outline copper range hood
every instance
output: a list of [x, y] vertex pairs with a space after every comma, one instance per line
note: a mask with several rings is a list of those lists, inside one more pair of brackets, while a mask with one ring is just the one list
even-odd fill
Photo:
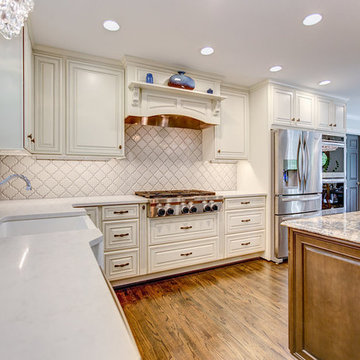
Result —
[[213, 125], [201, 121], [195, 118], [184, 115], [160, 114], [161, 115], [145, 116], [131, 116], [126, 117], [125, 122], [127, 124], [147, 125], [154, 126], [166, 127], [185, 128], [190, 129], [201, 130], [213, 126]]

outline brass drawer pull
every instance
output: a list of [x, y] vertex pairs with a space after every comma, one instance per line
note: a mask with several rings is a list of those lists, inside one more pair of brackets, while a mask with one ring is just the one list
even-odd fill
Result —
[[244, 219], [240, 221], [246, 223], [251, 221], [251, 219]]
[[246, 204], [250, 204], [250, 201], [244, 201], [242, 202], [241, 203], [241, 204], [246, 205]]
[[191, 226], [184, 226], [180, 227], [180, 229], [190, 229], [193, 227]]
[[121, 264], [115, 264], [114, 267], [116, 268], [120, 268], [130, 265], [130, 264], [128, 261], [127, 263]]
[[121, 234], [115, 234], [114, 237], [122, 237], [129, 236], [129, 233], [125, 233]]
[[185, 257], [192, 255], [192, 252], [188, 252], [190, 253], [183, 253], [179, 255], [181, 256], [187, 256]]
[[121, 211], [115, 211], [112, 213], [117, 214], [125, 214], [129, 212], [128, 210], [123, 210]]
[[250, 242], [245, 242], [247, 243], [241, 243], [241, 245], [245, 246], [250, 244]]

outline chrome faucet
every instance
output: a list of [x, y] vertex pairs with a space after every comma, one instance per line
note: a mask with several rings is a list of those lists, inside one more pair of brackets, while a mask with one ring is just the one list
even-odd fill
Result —
[[0, 185], [2, 185], [6, 183], [13, 178], [19, 178], [25, 181], [26, 183], [26, 190], [30, 191], [32, 188], [30, 180], [25, 176], [21, 174], [12, 174], [5, 179], [1, 181], [0, 180]]

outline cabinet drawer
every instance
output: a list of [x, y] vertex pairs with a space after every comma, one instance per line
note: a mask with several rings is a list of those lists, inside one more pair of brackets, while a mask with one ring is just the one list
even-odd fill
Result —
[[265, 225], [265, 209], [250, 209], [246, 210], [237, 210], [229, 211], [225, 213], [225, 232], [226, 234], [242, 232], [246, 231], [259, 230], [264, 229]]
[[129, 248], [138, 246], [138, 245], [139, 220], [123, 220], [122, 221], [112, 222], [104, 222], [103, 225], [104, 241], [104, 245], [105, 251], [113, 250], [117, 250]]
[[86, 207], [85, 209], [87, 214], [95, 225], [95, 226], [99, 228], [99, 211], [98, 207]]
[[150, 220], [150, 245], [172, 242], [218, 236], [218, 218], [217, 214], [210, 214], [212, 215], [189, 216], [173, 217], [157, 219]]
[[139, 274], [139, 255], [138, 250], [128, 250], [124, 251], [116, 251], [109, 253], [105, 253], [104, 257], [105, 265], [105, 274], [109, 280], [115, 280], [129, 277], [134, 276]]
[[178, 244], [172, 244], [153, 246], [149, 248], [149, 272], [156, 272], [203, 263], [216, 260], [219, 256], [219, 237], [214, 238], [206, 238], [208, 239], [190, 241], [185, 243]]
[[131, 205], [123, 205], [109, 206], [105, 206], [104, 205], [102, 214], [103, 216], [103, 220], [111, 220], [124, 219], [137, 218], [139, 215], [139, 208], [138, 204], [135, 204]]
[[225, 210], [244, 209], [248, 208], [252, 208], [265, 207], [265, 197], [261, 196], [259, 197], [253, 197], [235, 198], [231, 198], [225, 199]]
[[228, 235], [225, 236], [225, 249], [226, 257], [230, 257], [235, 256], [249, 254], [255, 252], [263, 251], [265, 248], [265, 231], [257, 231], [255, 232], [250, 232]]

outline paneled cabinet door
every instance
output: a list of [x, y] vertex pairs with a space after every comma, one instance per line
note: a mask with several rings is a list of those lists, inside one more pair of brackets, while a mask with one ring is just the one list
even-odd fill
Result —
[[296, 113], [295, 122], [297, 126], [304, 127], [313, 128], [315, 124], [314, 117], [315, 119], [315, 112], [314, 110], [315, 100], [313, 95], [308, 93], [296, 91], [295, 101]]
[[333, 129], [334, 131], [345, 132], [346, 130], [346, 105], [343, 103], [334, 103], [334, 114], [335, 118], [334, 120]]
[[332, 129], [333, 109], [333, 104], [331, 100], [326, 98], [321, 97], [317, 97], [317, 127], [320, 129], [328, 130], [328, 131]]
[[122, 70], [103, 66], [97, 66], [75, 61], [67, 61], [67, 68], [67, 154], [90, 155], [108, 155], [120, 157], [124, 156], [124, 128], [123, 95], [124, 75]]
[[63, 150], [62, 147], [62, 132], [64, 119], [63, 102], [63, 78], [62, 71], [63, 63], [61, 58], [46, 56], [34, 55], [34, 97], [35, 103], [33, 132], [26, 135], [28, 140], [33, 143], [32, 149], [34, 153], [55, 154], [61, 154]]
[[282, 125], [295, 125], [294, 96], [294, 91], [290, 89], [281, 87], [273, 87], [273, 118], [272, 120], [273, 124]]
[[221, 124], [215, 127], [215, 158], [220, 159], [243, 159], [247, 158], [248, 154], [248, 94], [228, 89], [222, 89], [221, 94], [227, 97], [221, 102]]

